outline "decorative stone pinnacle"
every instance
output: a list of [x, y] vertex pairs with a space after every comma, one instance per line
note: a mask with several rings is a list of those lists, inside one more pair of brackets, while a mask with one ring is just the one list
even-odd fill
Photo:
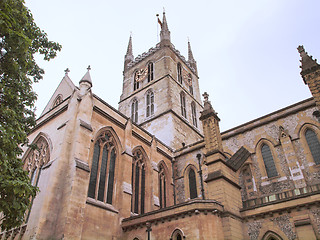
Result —
[[205, 92], [201, 95], [204, 97], [204, 101], [207, 102], [208, 102], [208, 100], [209, 94], [206, 92]]
[[299, 45], [298, 48], [297, 48], [299, 53], [304, 52], [305, 52], [305, 50], [303, 46], [304, 45]]
[[68, 76], [69, 71], [70, 72], [69, 68], [66, 68], [64, 71], [66, 76], [67, 74]]

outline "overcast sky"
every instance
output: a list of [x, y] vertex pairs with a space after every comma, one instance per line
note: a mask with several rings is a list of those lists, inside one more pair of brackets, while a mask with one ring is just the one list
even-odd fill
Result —
[[296, 48], [302, 43], [310, 55], [320, 59], [320, 0], [219, 0], [149, 1], [57, 0], [53, 1], [35, 0], [26, 0], [26, 4], [31, 11], [38, 26], [47, 33], [50, 40], [57, 41], [64, 47], [55, 59], [47, 63], [37, 58], [39, 63], [45, 70], [44, 80], [33, 86], [38, 95], [36, 115], [39, 116], [64, 75], [64, 69], [70, 68], [69, 76], [76, 85], [86, 72], [87, 65], [91, 65], [91, 75], [93, 83], [93, 92], [117, 109], [122, 87], [123, 61], [131, 31], [133, 38], [133, 52], [135, 57], [157, 44], [159, 27], [156, 20], [157, 12], [161, 17], [164, 6], [173, 45], [187, 58], [187, 40], [189, 36], [194, 57], [197, 61], [201, 93], [207, 91], [213, 106], [221, 120], [220, 125], [222, 132], [229, 129], [310, 97], [310, 92], [300, 76], [300, 58]]

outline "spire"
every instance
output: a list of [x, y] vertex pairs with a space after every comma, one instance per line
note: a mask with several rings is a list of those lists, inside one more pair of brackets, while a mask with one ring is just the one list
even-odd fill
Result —
[[191, 48], [190, 42], [188, 38], [188, 61], [192, 68], [194, 68], [194, 69], [197, 74], [197, 64], [193, 56], [193, 54]]
[[304, 81], [306, 81], [305, 76], [305, 75], [314, 71], [315, 70], [320, 69], [320, 65], [318, 64], [316, 59], [314, 60], [311, 55], [310, 57], [307, 52], [305, 52], [303, 45], [299, 45], [297, 49], [300, 54], [301, 60], [300, 59], [301, 64], [300, 69], [301, 67], [301, 73], [300, 73]]
[[168, 28], [167, 20], [166, 19], [165, 12], [163, 12], [163, 19], [161, 27], [160, 36], [160, 40], [161, 46], [166, 46], [171, 44], [170, 33], [169, 29]]
[[127, 49], [126, 56], [125, 54], [124, 69], [126, 69], [127, 68], [129, 63], [133, 61], [134, 59], [132, 48], [132, 36], [130, 33], [130, 36]]
[[92, 86], [92, 82], [90, 74], [91, 66], [90, 68], [90, 64], [87, 69], [87, 72], [86, 73], [80, 81], [79, 84], [84, 83], [86, 82], [90, 84], [91, 88]]

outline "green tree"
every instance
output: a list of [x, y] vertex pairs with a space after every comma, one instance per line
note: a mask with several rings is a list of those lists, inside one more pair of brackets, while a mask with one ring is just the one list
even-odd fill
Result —
[[57, 52], [61, 50], [61, 45], [55, 42], [49, 41], [46, 33], [39, 28], [34, 21], [31, 12], [25, 5], [24, 0], [1, 0], [0, 3], [0, 116], [0, 210], [1, 230], [8, 229], [21, 225], [24, 219], [24, 213], [30, 205], [31, 198], [35, 196], [38, 190], [37, 188], [31, 185], [27, 172], [23, 170], [23, 163], [20, 158], [22, 153], [21, 145], [28, 144], [27, 135], [35, 124], [34, 106], [37, 96], [32, 87], [32, 83], [40, 81], [45, 71], [39, 67], [34, 59], [34, 55], [38, 53], [43, 55], [45, 60], [49, 60], [55, 57]]

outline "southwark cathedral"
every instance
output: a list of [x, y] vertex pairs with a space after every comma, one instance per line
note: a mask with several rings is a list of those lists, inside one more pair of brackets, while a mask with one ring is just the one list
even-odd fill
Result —
[[223, 132], [219, 128], [219, 117], [211, 105], [209, 93], [200, 93], [197, 64], [188, 41], [188, 58], [181, 55], [171, 42], [170, 33], [165, 14], [163, 14], [159, 43], [137, 57], [133, 57], [131, 36], [124, 59], [123, 86], [118, 108], [114, 108], [94, 93], [94, 80], [90, 76], [90, 66], [79, 83], [72, 81], [66, 73], [29, 135], [30, 142], [38, 145], [37, 149], [24, 148], [22, 159], [25, 168], [29, 173], [30, 181], [40, 189], [25, 217], [25, 223], [20, 227], [0, 234], [0, 239], [87, 239], [126, 240], [239, 239], [289, 240], [298, 239], [320, 239], [320, 66], [305, 50], [303, 46], [297, 47], [301, 60], [301, 79], [309, 88], [313, 97], [284, 108]]

